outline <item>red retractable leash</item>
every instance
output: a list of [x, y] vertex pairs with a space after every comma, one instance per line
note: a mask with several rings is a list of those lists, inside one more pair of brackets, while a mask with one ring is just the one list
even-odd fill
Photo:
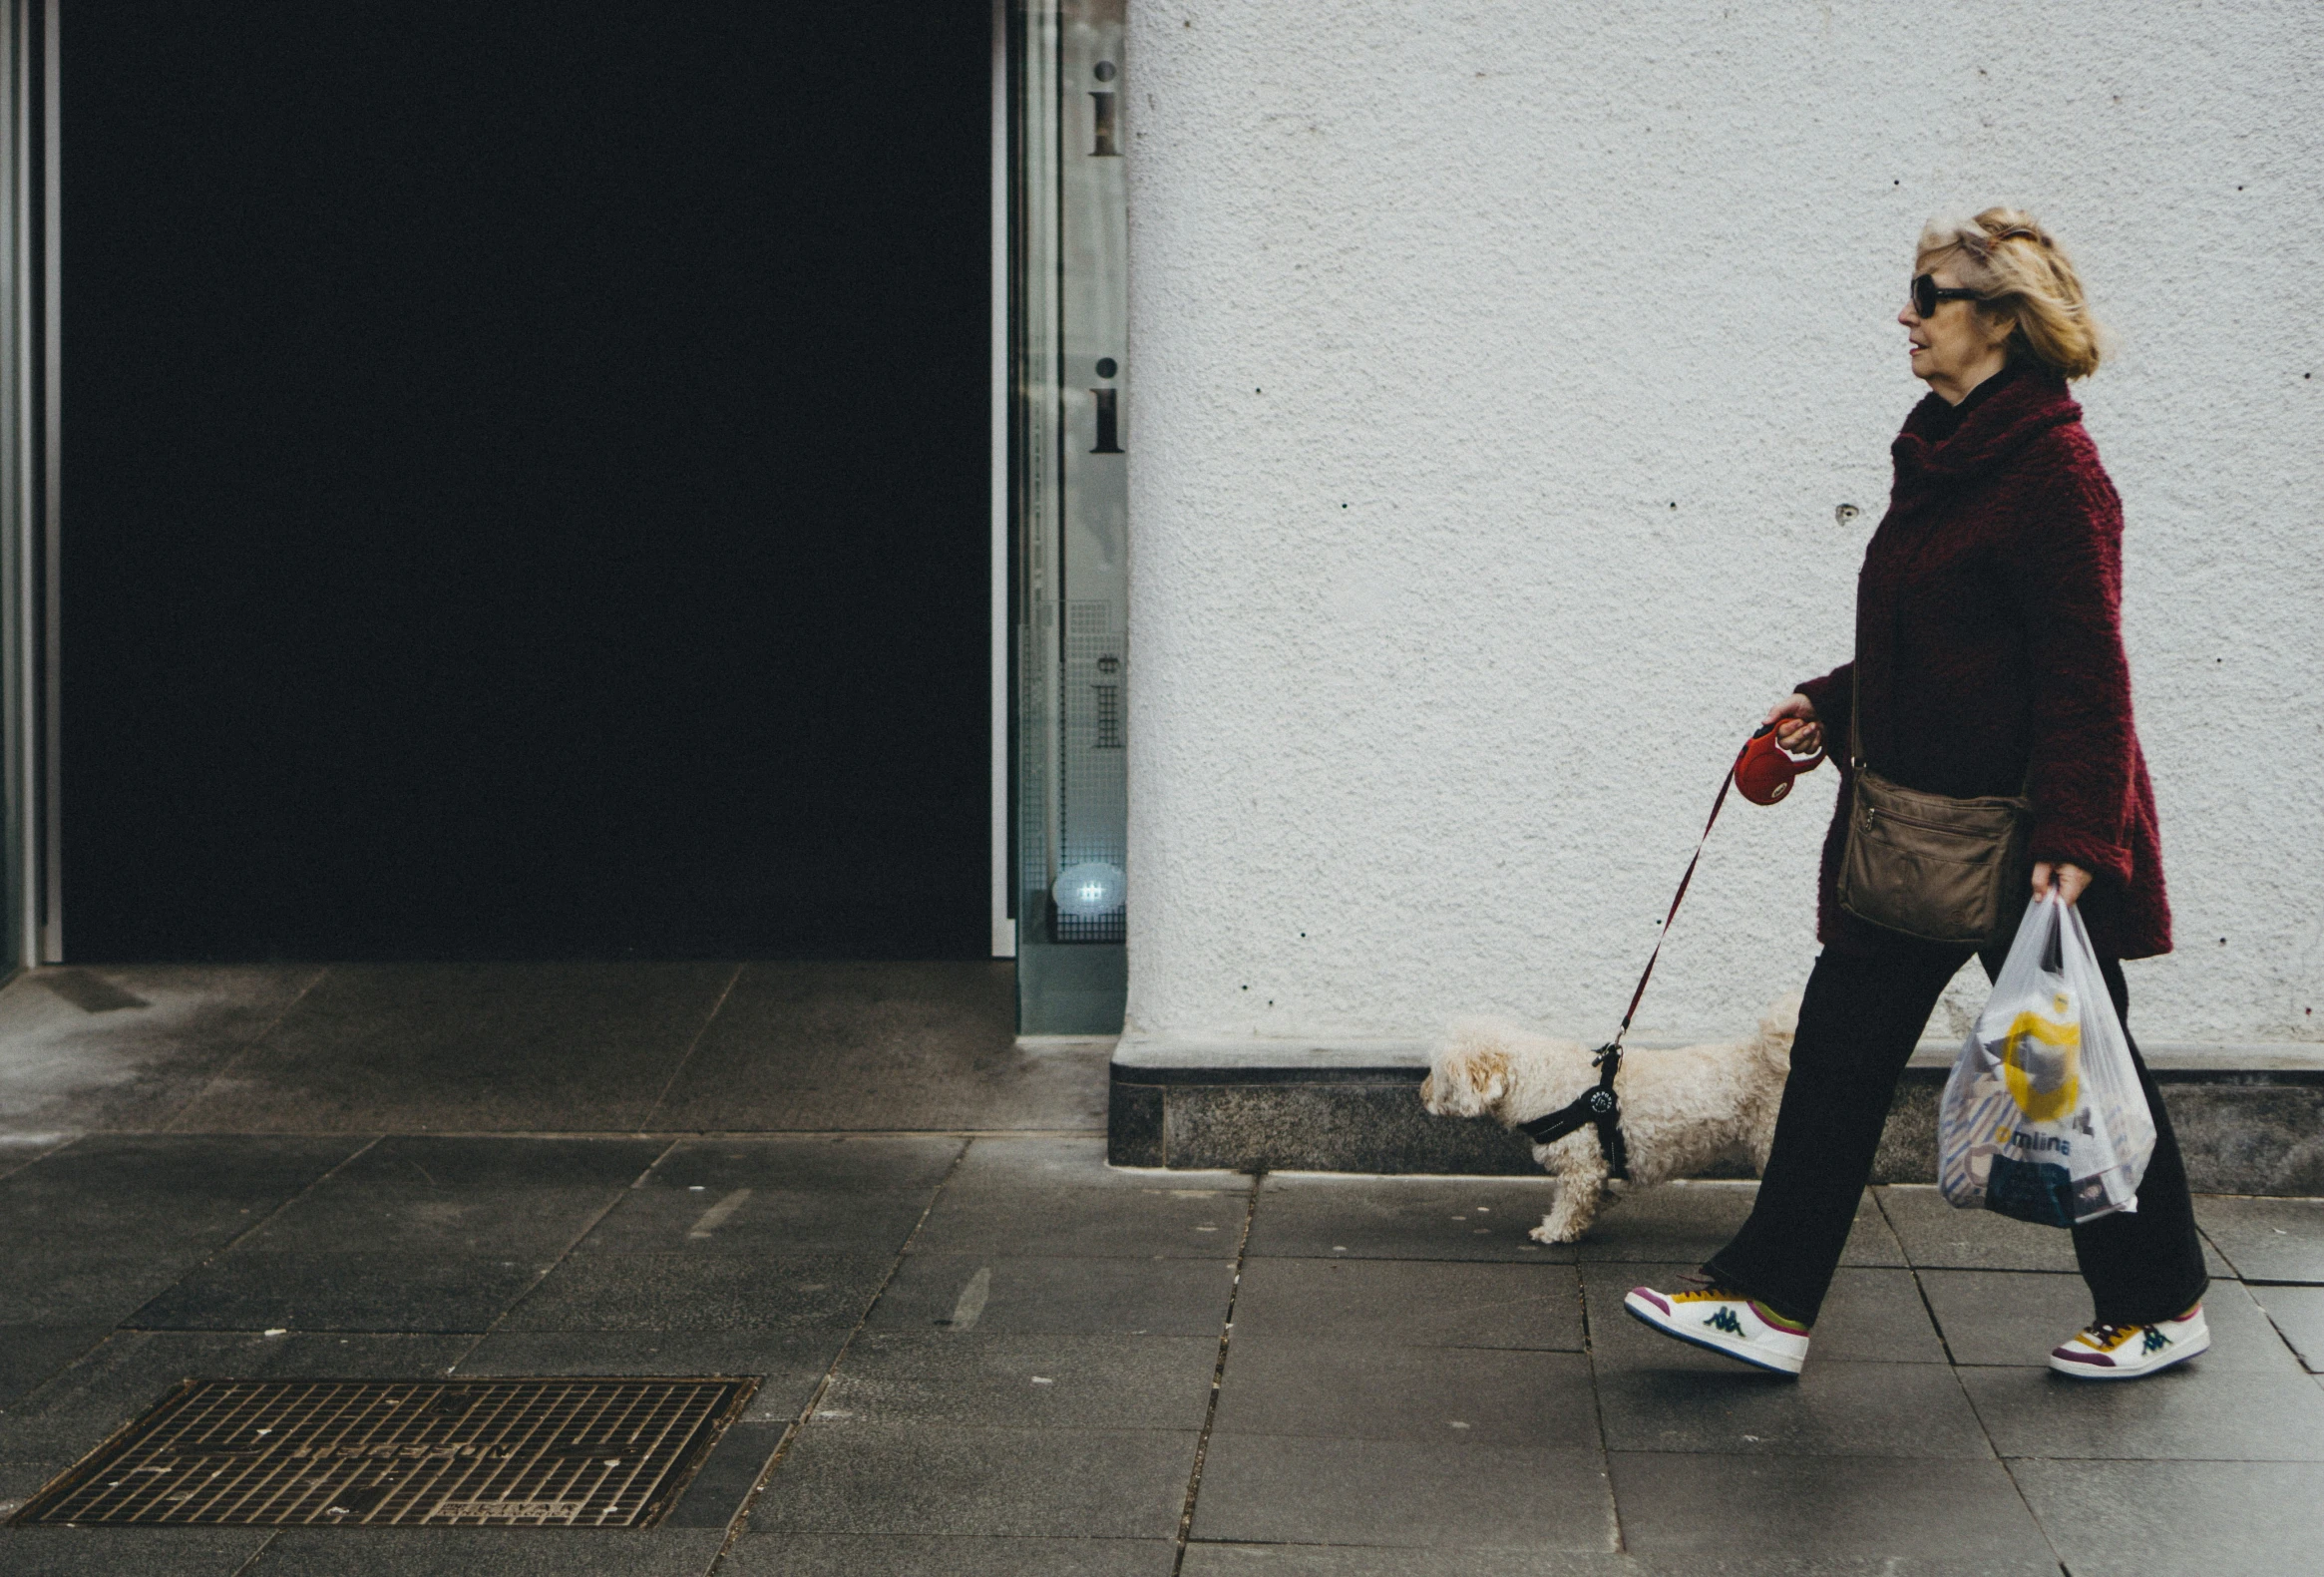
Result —
[[1671, 926], [1685, 898], [1730, 790], [1738, 789], [1751, 802], [1769, 806], [1787, 795], [1794, 779], [1822, 763], [1824, 751], [1801, 756], [1790, 753], [1778, 742], [1772, 722], [1751, 734], [1722, 782], [1700, 839], [1666, 915], [1657, 940], [1613, 1040], [1594, 1053], [1593, 1064], [1601, 1069], [1598, 1082], [1562, 1109], [1517, 1126], [1537, 1144], [1550, 1144], [1588, 1124], [1595, 1124], [1611, 1178], [1628, 1179], [1626, 1146], [1621, 1133], [1615, 1080], [1623, 1052], [1622, 1044], [1649, 984]]

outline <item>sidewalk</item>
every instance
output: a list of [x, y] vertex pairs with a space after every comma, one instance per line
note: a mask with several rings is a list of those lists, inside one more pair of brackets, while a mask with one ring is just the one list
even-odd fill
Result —
[[[186, 1376], [764, 1375], [754, 1401], [659, 1528], [644, 1530], [0, 1528], [0, 1572], [142, 1574], [529, 1573], [1210, 1577], [1515, 1577], [1519, 1574], [2274, 1574], [2306, 1568], [2324, 1536], [2324, 1201], [2204, 1198], [2215, 1351], [2175, 1373], [2118, 1387], [2054, 1380], [2040, 1361], [2087, 1313], [2060, 1234], [1948, 1210], [1928, 1188], [1869, 1194], [1802, 1380], [1765, 1378], [1654, 1337], [1618, 1313], [1624, 1290], [1695, 1265], [1747, 1211], [1751, 1184], [1673, 1184], [1610, 1211], [1579, 1250], [1529, 1244], [1545, 1182], [1113, 1172], [1096, 1133], [204, 1133], [116, 1127], [0, 1140], [0, 1500], [10, 1511]], [[976, 1055], [930, 1075], [974, 1081]]]

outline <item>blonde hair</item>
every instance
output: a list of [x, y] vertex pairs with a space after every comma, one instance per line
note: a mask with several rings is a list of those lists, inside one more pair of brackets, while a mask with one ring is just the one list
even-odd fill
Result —
[[1918, 271], [1950, 265], [1964, 287], [1977, 290], [1983, 298], [1973, 304], [1991, 320], [2011, 322], [2007, 348], [2013, 358], [2035, 362], [2071, 380], [2089, 376], [2101, 364], [2103, 332], [2090, 311], [2081, 282], [2069, 255], [2029, 212], [1995, 205], [1966, 220], [1934, 219], [1923, 230], [1917, 249]]

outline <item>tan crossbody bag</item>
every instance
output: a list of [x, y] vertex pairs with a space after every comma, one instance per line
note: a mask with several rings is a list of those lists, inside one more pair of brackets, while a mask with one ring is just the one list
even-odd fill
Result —
[[1845, 911], [1874, 925], [1932, 942], [1981, 947], [2017, 916], [2028, 895], [2031, 804], [2025, 795], [1960, 799], [1906, 788], [1874, 773], [1865, 761], [1859, 726], [1860, 664], [1851, 687], [1850, 747], [1854, 795], [1837, 882], [1837, 899]]

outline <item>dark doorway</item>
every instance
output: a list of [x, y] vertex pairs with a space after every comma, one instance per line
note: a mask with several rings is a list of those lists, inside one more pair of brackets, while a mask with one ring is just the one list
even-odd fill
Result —
[[63, 13], [63, 782], [66, 951], [77, 960], [467, 957], [973, 957], [987, 948], [987, 10], [968, 4], [798, 6], [727, 0], [652, 7], [606, 0], [307, 0], [192, 6], [173, 0], [76, 0]]

